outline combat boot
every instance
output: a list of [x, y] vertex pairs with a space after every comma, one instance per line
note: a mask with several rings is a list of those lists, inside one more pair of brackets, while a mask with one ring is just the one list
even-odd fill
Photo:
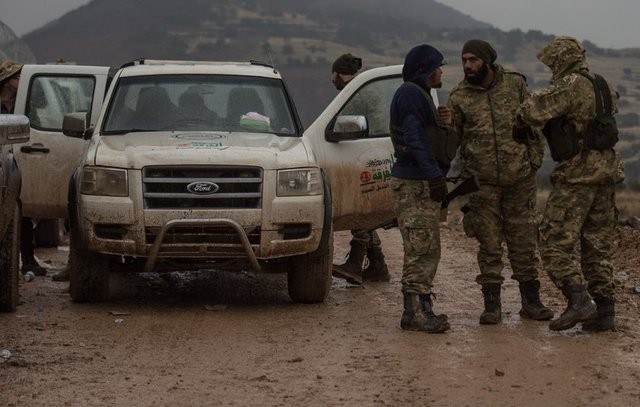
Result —
[[420, 294], [403, 292], [404, 308], [401, 320], [401, 328], [405, 330], [422, 331], [430, 333], [441, 333], [447, 331], [450, 327], [446, 315], [437, 315], [433, 312], [430, 294]]
[[68, 265], [64, 267], [64, 268], [57, 273], [52, 276], [52, 280], [57, 282], [68, 281], [70, 280], [69, 269]]
[[482, 291], [484, 298], [484, 310], [479, 319], [479, 324], [498, 324], [501, 320], [501, 284], [491, 283], [493, 284], [484, 284], [482, 287]]
[[362, 284], [363, 268], [364, 259], [366, 254], [366, 246], [360, 242], [355, 240], [350, 241], [351, 248], [347, 256], [347, 261], [341, 265], [333, 265], [332, 270], [332, 275], [335, 277], [344, 279], [349, 283], [358, 285]]
[[363, 280], [373, 282], [386, 282], [390, 280], [390, 275], [387, 266], [385, 262], [385, 258], [380, 246], [375, 246], [371, 245], [367, 251], [368, 264], [363, 271]]
[[536, 320], [549, 320], [553, 318], [554, 312], [550, 309], [544, 306], [541, 302], [539, 295], [540, 284], [539, 280], [532, 280], [530, 281], [522, 282], [519, 284], [519, 288], [521, 295], [521, 301], [522, 307], [519, 314], [522, 318]]
[[603, 297], [598, 296], [593, 298], [597, 308], [597, 313], [596, 318], [583, 322], [582, 327], [583, 331], [599, 332], [611, 330], [615, 330], [615, 302], [613, 298]]
[[584, 285], [577, 284], [573, 285], [569, 284], [565, 284], [562, 289], [564, 296], [569, 300], [565, 310], [558, 319], [552, 321], [549, 325], [549, 329], [556, 331], [565, 330], [574, 327], [577, 323], [586, 321], [595, 318], [597, 314], [596, 305], [587, 292]]

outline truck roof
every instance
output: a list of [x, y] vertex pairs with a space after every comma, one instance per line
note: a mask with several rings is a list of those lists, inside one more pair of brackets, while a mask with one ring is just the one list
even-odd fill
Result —
[[250, 76], [257, 76], [269, 78], [281, 79], [280, 73], [273, 67], [267, 64], [255, 61], [245, 62], [200, 61], [147, 60], [139, 60], [123, 65], [121, 75], [124, 77], [128, 76], [178, 74], [208, 74]]

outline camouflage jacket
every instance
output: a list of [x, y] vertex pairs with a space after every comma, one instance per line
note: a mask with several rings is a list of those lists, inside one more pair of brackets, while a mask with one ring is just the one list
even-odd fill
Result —
[[544, 152], [544, 144], [539, 136], [528, 145], [520, 144], [513, 140], [512, 133], [517, 108], [528, 94], [525, 80], [521, 74], [505, 70], [497, 64], [494, 82], [489, 89], [469, 84], [466, 80], [461, 81], [450, 93], [448, 104], [453, 114], [454, 127], [460, 136], [461, 142], [459, 157], [463, 176], [475, 175], [480, 183], [496, 185], [510, 185], [535, 172], [541, 165]]
[[[558, 37], [545, 46], [538, 56], [540, 61], [551, 68], [553, 76], [549, 87], [532, 93], [519, 108], [518, 115], [526, 123], [535, 128], [541, 129], [549, 119], [565, 116], [575, 124], [576, 132], [581, 135], [591, 120], [596, 116], [594, 88], [590, 80], [584, 77], [581, 73], [590, 74], [582, 47], [575, 39], [568, 37]], [[624, 180], [623, 165], [619, 155], [613, 149], [601, 151], [583, 149], [581, 153], [568, 160], [557, 163], [551, 175], [551, 183], [601, 184], [618, 183]], [[617, 95], [610, 85], [614, 112], [618, 112], [615, 103]]]

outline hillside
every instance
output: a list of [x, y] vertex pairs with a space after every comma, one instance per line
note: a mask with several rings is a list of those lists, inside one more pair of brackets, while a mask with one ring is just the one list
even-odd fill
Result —
[[[538, 31], [501, 31], [432, 0], [361, 0], [354, 2], [327, 0], [321, 3], [286, 0], [94, 0], [22, 38], [41, 63], [63, 59], [85, 64], [105, 64], [116, 66], [136, 58], [215, 60], [242, 60], [255, 59], [273, 62], [284, 74], [304, 124], [308, 125], [334, 96], [336, 92], [329, 82], [330, 65], [334, 58], [345, 51], [363, 57], [365, 68], [401, 63], [406, 52], [415, 44], [428, 42], [440, 48], [451, 64], [445, 67], [443, 97], [461, 79], [462, 73], [459, 63], [459, 53], [463, 43], [470, 38], [483, 38], [493, 43], [498, 52], [500, 63], [525, 74], [532, 89], [547, 85], [550, 76], [548, 70], [535, 59], [536, 52], [553, 37]], [[605, 50], [585, 41], [593, 70], [603, 74], [615, 85], [621, 95], [619, 121], [623, 132], [620, 149], [625, 159], [629, 185], [640, 190], [640, 115], [640, 50]]]

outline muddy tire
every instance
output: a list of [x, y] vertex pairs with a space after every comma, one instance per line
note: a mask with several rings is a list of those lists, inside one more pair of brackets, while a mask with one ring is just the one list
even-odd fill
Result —
[[82, 249], [79, 243], [75, 233], [72, 232], [70, 238], [69, 270], [70, 280], [69, 290], [71, 297], [74, 302], [99, 302], [104, 301], [108, 298], [109, 288], [109, 262], [107, 256]]
[[34, 231], [35, 242], [37, 247], [56, 247], [60, 245], [62, 238], [63, 225], [60, 219], [40, 219]]
[[14, 311], [18, 304], [19, 298], [19, 252], [20, 230], [20, 221], [21, 217], [20, 206], [16, 205], [13, 217], [0, 241], [0, 311], [5, 312], [9, 312]]
[[332, 279], [333, 247], [333, 239], [329, 238], [328, 245], [322, 254], [315, 253], [295, 257], [292, 261], [292, 267], [288, 272], [288, 292], [290, 297], [294, 302], [303, 303], [319, 303], [324, 301], [329, 293]]

